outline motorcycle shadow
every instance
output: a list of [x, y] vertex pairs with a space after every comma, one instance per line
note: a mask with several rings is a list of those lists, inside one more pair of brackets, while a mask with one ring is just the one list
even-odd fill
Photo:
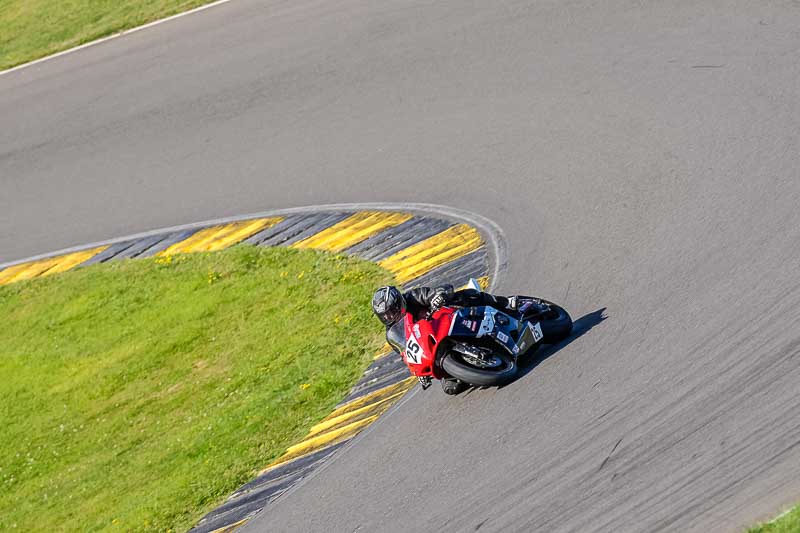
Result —
[[[603, 321], [609, 317], [605, 314], [606, 308], [604, 307], [587, 314], [574, 321], [572, 332], [569, 337], [556, 344], [542, 346], [532, 354], [527, 354], [518, 360], [519, 370], [518, 375], [510, 382], [497, 388], [503, 388], [517, 381], [531, 372], [543, 362], [585, 334]], [[475, 390], [484, 387], [474, 387], [467, 390], [467, 395]]]
[[572, 332], [570, 336], [558, 343], [550, 345], [544, 345], [532, 354], [526, 355], [518, 360], [519, 372], [514, 381], [518, 380], [532, 371], [543, 362], [588, 332], [609, 317], [605, 314], [606, 308], [603, 307], [574, 320]]

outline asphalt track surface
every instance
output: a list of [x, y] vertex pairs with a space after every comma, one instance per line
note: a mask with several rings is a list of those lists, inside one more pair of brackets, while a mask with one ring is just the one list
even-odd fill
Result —
[[735, 531], [800, 499], [800, 100], [800, 7], [796, 2], [696, 1], [388, 2], [237, 1], [0, 77], [0, 262], [164, 226], [281, 207], [359, 201], [423, 202], [456, 206], [490, 218], [504, 229], [511, 256], [499, 290], [535, 294], [563, 303], [578, 320], [575, 337], [530, 366], [522, 379], [500, 390], [482, 390], [450, 399], [436, 389], [415, 393], [357, 438], [358, 442], [257, 516], [245, 529], [279, 531], [471, 530], [614, 531]]

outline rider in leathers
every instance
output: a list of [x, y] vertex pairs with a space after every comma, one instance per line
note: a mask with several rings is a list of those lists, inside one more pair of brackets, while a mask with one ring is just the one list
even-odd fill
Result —
[[[431, 313], [446, 305], [452, 305], [461, 307], [472, 306], [490, 306], [502, 310], [516, 311], [518, 303], [516, 296], [508, 298], [470, 289], [454, 291], [452, 284], [438, 287], [420, 287], [401, 293], [395, 286], [380, 287], [374, 294], [372, 303], [373, 311], [386, 327], [386, 338], [388, 343], [400, 353], [405, 349], [406, 339], [404, 326], [402, 318], [407, 310], [417, 320], [425, 318], [426, 314]], [[442, 387], [446, 394], [457, 394], [465, 389], [467, 385], [455, 379], [442, 379]]]

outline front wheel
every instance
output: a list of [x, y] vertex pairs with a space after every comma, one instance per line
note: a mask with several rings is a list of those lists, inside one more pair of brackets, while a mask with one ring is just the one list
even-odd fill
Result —
[[442, 361], [442, 368], [451, 376], [469, 384], [476, 386], [499, 386], [507, 383], [516, 377], [518, 370], [517, 364], [511, 357], [504, 354], [493, 354], [499, 361], [499, 365], [491, 368], [481, 368], [467, 363], [463, 357], [458, 352], [450, 350]]

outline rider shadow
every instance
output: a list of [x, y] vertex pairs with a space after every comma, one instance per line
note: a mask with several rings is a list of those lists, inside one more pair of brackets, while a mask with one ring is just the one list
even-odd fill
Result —
[[524, 357], [518, 361], [519, 367], [519, 372], [514, 381], [518, 380], [532, 371], [544, 361], [585, 334], [603, 321], [609, 317], [604, 314], [607, 308], [603, 307], [593, 312], [587, 314], [574, 321], [572, 332], [569, 337], [556, 344], [549, 345], [545, 345], [532, 354]]

